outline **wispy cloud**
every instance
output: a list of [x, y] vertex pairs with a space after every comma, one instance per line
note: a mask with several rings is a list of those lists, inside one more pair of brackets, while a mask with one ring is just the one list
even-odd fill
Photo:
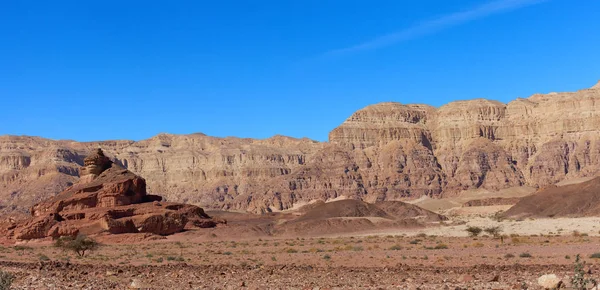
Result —
[[492, 15], [510, 11], [549, 1], [550, 0], [497, 0], [499, 1], [490, 2], [474, 7], [470, 9], [445, 15], [435, 19], [421, 22], [415, 25], [402, 30], [375, 38], [353, 46], [333, 50], [326, 53], [326, 55], [341, 55], [356, 52], [375, 49], [399, 43], [455, 26]]

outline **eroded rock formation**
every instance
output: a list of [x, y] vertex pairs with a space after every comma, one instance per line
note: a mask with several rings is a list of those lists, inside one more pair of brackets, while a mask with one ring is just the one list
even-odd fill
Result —
[[566, 180], [597, 175], [600, 164], [600, 84], [575, 92], [540, 94], [518, 99], [506, 104], [482, 99], [453, 102], [438, 108], [425, 105], [404, 105], [397, 103], [381, 103], [359, 110], [329, 134], [329, 143], [278, 136], [263, 140], [209, 137], [201, 134], [183, 135], [162, 134], [143, 141], [113, 141], [82, 143], [70, 141], [54, 141], [42, 138], [6, 136], [0, 137], [0, 211], [17, 211], [54, 195], [77, 181], [79, 175], [90, 175], [79, 171], [85, 153], [100, 147], [110, 160], [145, 178], [150, 192], [159, 192], [170, 201], [188, 202], [211, 208], [245, 210], [256, 212], [278, 211], [316, 199], [326, 200], [344, 196], [370, 202], [457, 195], [464, 190], [480, 188], [492, 191], [518, 186], [540, 187]]
[[162, 197], [146, 193], [146, 180], [109, 160], [99, 148], [95, 153], [84, 159], [84, 165], [80, 170], [82, 176], [79, 182], [68, 188], [56, 196], [35, 205], [31, 209], [31, 218], [20, 222], [15, 222], [9, 227], [7, 235], [19, 240], [39, 239], [49, 237], [72, 236], [79, 233], [88, 234], [96, 234], [105, 232], [113, 234], [132, 233], [150, 233], [160, 235], [169, 235], [182, 231], [189, 221], [194, 225], [211, 226], [217, 225], [201, 208], [193, 205], [165, 202], [161, 202]]

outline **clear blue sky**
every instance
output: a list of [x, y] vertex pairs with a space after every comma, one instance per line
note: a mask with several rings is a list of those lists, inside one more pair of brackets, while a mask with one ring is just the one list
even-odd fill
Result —
[[43, 1], [1, 0], [0, 8], [0, 134], [29, 135], [85, 141], [112, 139], [145, 139], [162, 132], [182, 134], [200, 132], [210, 135], [264, 138], [278, 134], [326, 141], [328, 132], [361, 107], [380, 102], [424, 103], [436, 106], [458, 99], [488, 98], [506, 102], [538, 92], [567, 91], [590, 87], [600, 78], [600, 0], [460, 0], [394, 0], [350, 1], [346, 0], [166, 1]]

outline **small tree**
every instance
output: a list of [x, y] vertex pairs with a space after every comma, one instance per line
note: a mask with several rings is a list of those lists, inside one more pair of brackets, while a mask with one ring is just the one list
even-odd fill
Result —
[[14, 276], [11, 274], [7, 272], [0, 270], [0, 290], [9, 290], [14, 279]]
[[87, 251], [91, 251], [95, 250], [99, 247], [99, 243], [93, 239], [79, 233], [75, 238], [71, 237], [61, 237], [55, 241], [55, 247], [75, 252], [79, 257], [84, 257]]
[[502, 233], [502, 228], [499, 226], [491, 226], [493, 227], [488, 227], [484, 229], [485, 232], [491, 235], [495, 238], [496, 238], [500, 237], [501, 231]]
[[477, 237], [482, 231], [483, 230], [479, 227], [473, 226], [468, 226], [466, 230], [469, 234], [469, 235], [473, 237]]

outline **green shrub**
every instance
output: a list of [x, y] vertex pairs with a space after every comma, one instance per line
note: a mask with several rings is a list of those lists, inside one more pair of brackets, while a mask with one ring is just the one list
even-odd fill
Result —
[[99, 243], [93, 239], [81, 234], [74, 238], [66, 236], [61, 238], [57, 239], [54, 245], [58, 248], [69, 250], [74, 252], [81, 257], [84, 257], [87, 251], [91, 251], [95, 250], [99, 247]]
[[571, 279], [571, 283], [573, 288], [578, 290], [582, 290], [589, 289], [590, 284], [592, 287], [597, 285], [597, 281], [591, 278], [586, 278], [586, 272], [584, 269], [584, 264], [581, 260], [579, 253], [576, 257], [576, 260], [574, 264], [574, 275]]

